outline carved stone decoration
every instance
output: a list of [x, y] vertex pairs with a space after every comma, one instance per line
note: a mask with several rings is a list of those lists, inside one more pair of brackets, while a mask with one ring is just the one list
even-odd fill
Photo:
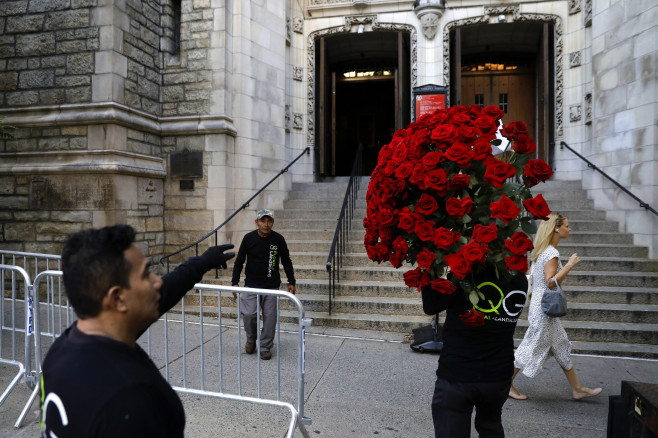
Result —
[[286, 45], [290, 47], [292, 40], [292, 22], [291, 20], [288, 16], [286, 19]]
[[586, 125], [591, 125], [592, 121], [592, 94], [590, 93], [586, 93], [585, 96], [585, 119], [584, 121]]
[[511, 15], [512, 21], [518, 17], [519, 13], [519, 5], [512, 5], [510, 6], [505, 6], [485, 7], [485, 15], [487, 19], [486, 21], [490, 21], [492, 17], [500, 17], [501, 15], [506, 17]]
[[571, 105], [569, 108], [570, 122], [577, 122], [581, 120], [582, 116], [582, 107], [579, 103], [578, 105]]
[[592, 23], [592, 0], [585, 0], [585, 21], [584, 23], [585, 27], [591, 27]]
[[293, 31], [296, 33], [303, 33], [304, 23], [304, 19], [301, 17], [295, 17], [293, 21]]
[[293, 69], [293, 79], [297, 81], [302, 81], [303, 79], [303, 67], [294, 66]]
[[293, 116], [294, 117], [293, 122], [293, 128], [299, 130], [303, 129], [303, 115], [300, 113], [294, 113]]
[[414, 10], [421, 23], [423, 35], [429, 40], [432, 40], [435, 36], [438, 30], [438, 23], [445, 10], [444, 0], [420, 0]]
[[572, 68], [580, 66], [582, 57], [581, 55], [581, 51], [574, 51], [576, 52], [571, 52], [569, 55], [569, 64], [570, 68]]
[[285, 105], [285, 122], [284, 124], [286, 133], [291, 131], [291, 112], [290, 105]]
[[[518, 7], [512, 6], [499, 7], [485, 8], [485, 15], [473, 17], [466, 19], [454, 21], [446, 24], [443, 34], [444, 74], [444, 84], [449, 90], [450, 78], [450, 44], [449, 37], [451, 31], [457, 28], [464, 27], [476, 24], [489, 23], [490, 15], [499, 15], [505, 11], [513, 10], [512, 14], [515, 21], [553, 22], [554, 26], [554, 41], [555, 47], [554, 56], [555, 76], [554, 80], [555, 96], [555, 127], [556, 139], [562, 138], [564, 134], [564, 107], [564, 87], [563, 83], [564, 79], [563, 52], [564, 45], [563, 36], [562, 21], [559, 16], [548, 14], [523, 14], [518, 11]], [[448, 102], [450, 102], [450, 97], [448, 93]]]
[[577, 13], [581, 11], [581, 0], [569, 0], [569, 14], [572, 15]]
[[[347, 33], [351, 32], [352, 26], [355, 24], [354, 17], [345, 17], [345, 25], [319, 30], [310, 34], [307, 41], [307, 69], [306, 73], [307, 81], [307, 118], [306, 122], [307, 128], [307, 143], [315, 148], [315, 73], [316, 69], [315, 64], [315, 43], [317, 39], [328, 36]], [[417, 37], [416, 28], [412, 25], [392, 23], [378, 23], [376, 15], [368, 16], [370, 21], [365, 21], [357, 22], [356, 25], [371, 22], [371, 31], [404, 32], [410, 34], [410, 85], [412, 89], [417, 86]], [[410, 108], [413, 113], [413, 101], [410, 101]]]

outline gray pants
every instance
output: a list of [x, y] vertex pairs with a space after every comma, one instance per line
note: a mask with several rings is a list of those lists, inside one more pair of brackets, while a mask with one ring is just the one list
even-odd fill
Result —
[[276, 329], [277, 317], [277, 297], [270, 295], [260, 295], [249, 293], [244, 293], [240, 295], [240, 310], [244, 323], [244, 329], [246, 333], [247, 341], [255, 343], [257, 339], [257, 325], [259, 319], [257, 313], [257, 298], [260, 298], [260, 304], [263, 317], [263, 324], [261, 332], [260, 341], [261, 351], [269, 351], [272, 347]]

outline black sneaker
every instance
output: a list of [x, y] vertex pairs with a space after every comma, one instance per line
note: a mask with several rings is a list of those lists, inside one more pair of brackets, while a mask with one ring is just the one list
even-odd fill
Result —
[[245, 344], [245, 353], [248, 354], [252, 354], [255, 352], [256, 348], [255, 344], [256, 343], [247, 341]]
[[271, 351], [261, 351], [260, 354], [260, 358], [263, 360], [269, 360], [272, 358], [272, 354]]

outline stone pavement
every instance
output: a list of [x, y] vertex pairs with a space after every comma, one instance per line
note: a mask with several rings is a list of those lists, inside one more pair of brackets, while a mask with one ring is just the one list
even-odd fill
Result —
[[[438, 355], [414, 353], [398, 334], [329, 329], [318, 327], [309, 329], [307, 342], [305, 415], [313, 420], [307, 428], [310, 436], [337, 438], [352, 437], [431, 438], [433, 434], [430, 407]], [[553, 358], [546, 363], [542, 374], [534, 379], [519, 375], [516, 386], [530, 397], [525, 401], [508, 400], [504, 407], [503, 420], [508, 438], [542, 437], [577, 438], [605, 438], [609, 395], [619, 394], [622, 380], [658, 383], [658, 361], [606, 357], [574, 356], [573, 361], [581, 381], [590, 387], [601, 386], [605, 389], [599, 397], [580, 401], [571, 401], [569, 385]], [[226, 437], [231, 438], [284, 437], [290, 413], [277, 408], [185, 395], [181, 396], [185, 406], [187, 419], [186, 437]], [[0, 409], [0, 437], [34, 437], [39, 435], [37, 403], [33, 406], [25, 426], [14, 430], [13, 424], [30, 390], [21, 383]], [[0, 364], [0, 389], [4, 389], [12, 377], [14, 369]], [[243, 361], [255, 360], [255, 356], [244, 356]], [[277, 361], [273, 360], [263, 366], [268, 366]], [[294, 438], [303, 436], [297, 431]]]

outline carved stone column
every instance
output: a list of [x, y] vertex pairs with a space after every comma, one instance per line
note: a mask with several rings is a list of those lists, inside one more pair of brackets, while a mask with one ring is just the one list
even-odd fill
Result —
[[436, 35], [438, 28], [438, 23], [445, 10], [445, 4], [444, 0], [420, 0], [414, 10], [422, 25], [422, 33], [428, 40], [432, 40]]

